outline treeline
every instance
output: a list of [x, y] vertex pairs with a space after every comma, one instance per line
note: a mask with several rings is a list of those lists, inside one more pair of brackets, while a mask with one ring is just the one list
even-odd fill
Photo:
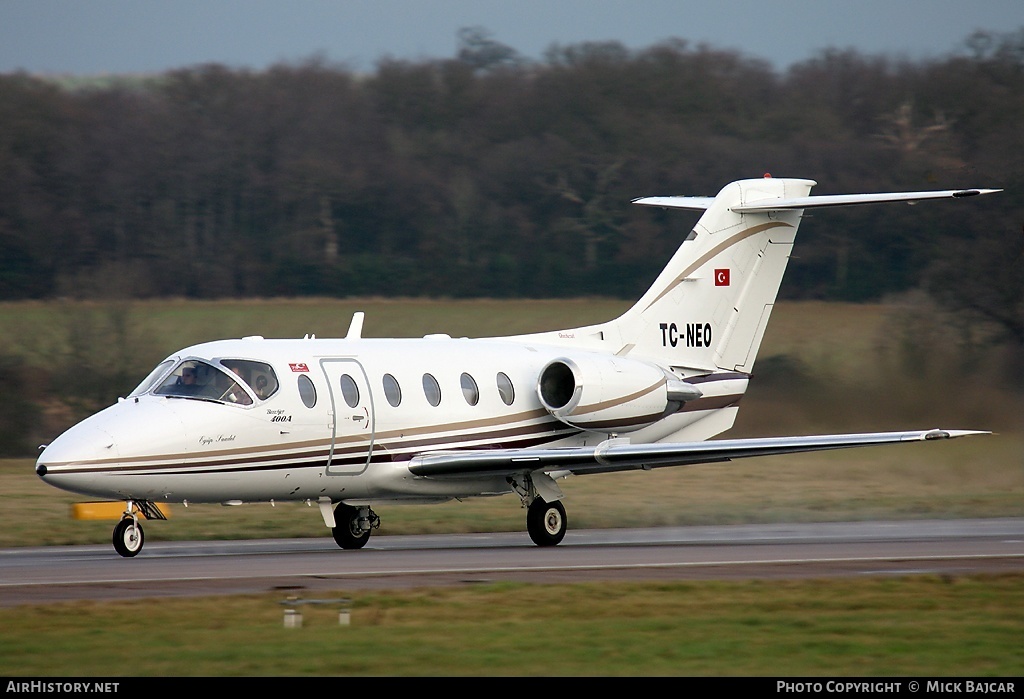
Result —
[[614, 42], [551, 47], [542, 61], [528, 61], [480, 28], [460, 32], [460, 48], [452, 59], [412, 62], [383, 59], [369, 75], [316, 59], [255, 72], [208, 64], [146, 77], [124, 76], [75, 84], [21, 74], [0, 75], [0, 298], [185, 296], [199, 298], [295, 295], [368, 295], [546, 297], [589, 295], [634, 297], [646, 287], [696, 219], [687, 213], [646, 210], [628, 204], [636, 196], [677, 193], [711, 195], [732, 179], [772, 174], [817, 179], [816, 193], [995, 186], [1007, 191], [980, 201], [917, 207], [868, 207], [830, 211], [805, 229], [783, 291], [788, 297], [868, 300], [921, 287], [986, 316], [1023, 343], [1021, 213], [1024, 205], [1024, 30], [1002, 35], [976, 34], [966, 39], [963, 51], [939, 60], [909, 61], [829, 50], [780, 74], [762, 61], [675, 40], [633, 52]]

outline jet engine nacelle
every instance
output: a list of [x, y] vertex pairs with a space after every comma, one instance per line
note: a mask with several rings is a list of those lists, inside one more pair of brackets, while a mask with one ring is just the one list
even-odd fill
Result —
[[[628, 432], [637, 430], [652, 424], [678, 408], [683, 400], [669, 388], [682, 383], [671, 378], [660, 368], [640, 361], [600, 355], [575, 355], [555, 359], [549, 362], [540, 373], [537, 390], [542, 405], [557, 419], [576, 428], [601, 432]], [[699, 397], [700, 393], [693, 387], [689, 387], [690, 392], [686, 399]]]

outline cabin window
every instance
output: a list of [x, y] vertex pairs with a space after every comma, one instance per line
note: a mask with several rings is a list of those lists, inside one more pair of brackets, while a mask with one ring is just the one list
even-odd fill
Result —
[[392, 407], [399, 407], [402, 397], [400, 385], [393, 375], [386, 373], [383, 377], [383, 387], [386, 399]]
[[340, 378], [340, 385], [343, 397], [347, 405], [351, 408], [355, 408], [359, 402], [359, 389], [354, 379], [349, 374], [343, 374]]
[[274, 370], [269, 364], [250, 360], [228, 359], [222, 359], [220, 363], [231, 371], [249, 386], [260, 400], [265, 400], [275, 393], [280, 386]]
[[163, 375], [174, 363], [174, 359], [168, 359], [158, 365], [128, 396], [132, 397], [143, 394], [150, 390]]
[[473, 377], [467, 373], [462, 373], [460, 379], [461, 386], [463, 394], [467, 403], [472, 406], [478, 405], [479, 397], [479, 392], [477, 384]]
[[200, 360], [187, 360], [180, 363], [160, 384], [152, 393], [170, 397], [193, 398], [246, 405], [254, 403], [251, 397], [237, 381], [237, 375], [223, 370]]
[[505, 373], [499, 372], [496, 377], [496, 381], [500, 399], [507, 405], [512, 405], [515, 395], [514, 389], [511, 381]]
[[315, 386], [306, 374], [300, 374], [297, 379], [297, 383], [300, 397], [304, 405], [308, 408], [313, 408], [316, 404], [317, 399]]
[[436, 379], [430, 373], [424, 373], [422, 380], [424, 393], [428, 402], [433, 406], [439, 406], [441, 399], [441, 392], [440, 387]]

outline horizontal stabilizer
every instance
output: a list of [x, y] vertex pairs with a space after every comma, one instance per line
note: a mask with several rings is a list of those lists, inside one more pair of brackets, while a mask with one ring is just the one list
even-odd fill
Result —
[[751, 202], [743, 205], [731, 207], [732, 211], [739, 213], [767, 212], [788, 209], [799, 209], [895, 202], [907, 202], [912, 204], [922, 200], [948, 198], [962, 198], [1003, 191], [999, 189], [965, 189], [937, 191], [832, 195], [822, 195], [788, 199], [769, 200], [762, 202]]
[[714, 197], [667, 196], [666, 196], [653, 196], [634, 199], [632, 203], [640, 205], [659, 207], [677, 208], [702, 211], [708, 209], [714, 201]]
[[[911, 204], [923, 200], [949, 198], [962, 198], [998, 192], [1002, 189], [962, 189], [937, 191], [876, 193], [837, 195], [823, 195], [784, 199], [766, 199], [762, 201], [746, 202], [729, 208], [736, 213], [763, 213], [782, 210], [789, 210], [895, 202], [907, 202]], [[695, 210], [706, 210], [715, 199], [706, 197], [667, 196], [653, 196], [634, 199], [633, 203], [646, 206]]]

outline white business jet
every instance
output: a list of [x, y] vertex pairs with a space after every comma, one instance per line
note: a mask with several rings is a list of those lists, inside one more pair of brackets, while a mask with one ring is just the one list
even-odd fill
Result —
[[338, 545], [349, 550], [363, 547], [380, 521], [372, 507], [516, 493], [525, 507], [528, 535], [541, 547], [560, 543], [568, 524], [557, 481], [568, 476], [728, 461], [736, 458], [952, 438], [984, 432], [940, 429], [880, 433], [709, 440], [732, 426], [748, 382], [804, 210], [818, 207], [967, 197], [1001, 190], [984, 189], [821, 196], [809, 196], [814, 181], [766, 177], [729, 183], [716, 197], [651, 197], [634, 200], [640, 205], [705, 211], [643, 298], [620, 317], [598, 325], [520, 336], [480, 339], [430, 335], [420, 339], [361, 338], [362, 313], [355, 313], [345, 339], [269, 339], [254, 337], [205, 343], [182, 349], [161, 362], [129, 396], [73, 427], [49, 444], [37, 460], [36, 473], [48, 484], [87, 496], [126, 502], [123, 517], [114, 529], [113, 546], [121, 556], [137, 556], [145, 540], [139, 517], [162, 519], [157, 503], [225, 503], [299, 501], [317, 504]]

